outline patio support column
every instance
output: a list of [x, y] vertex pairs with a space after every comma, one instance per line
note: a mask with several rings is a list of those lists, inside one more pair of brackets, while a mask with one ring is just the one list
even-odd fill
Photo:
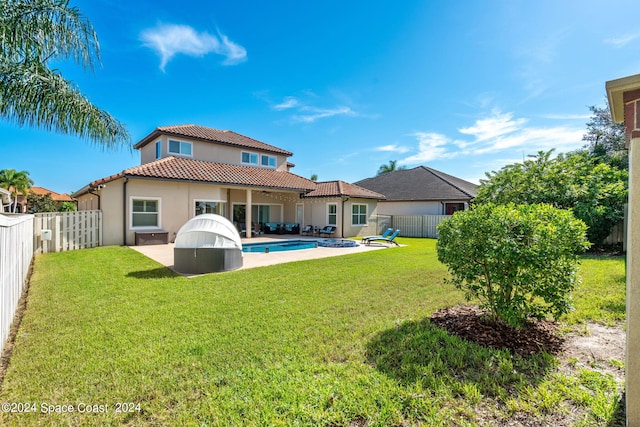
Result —
[[627, 328], [625, 373], [627, 426], [640, 426], [640, 74], [605, 83], [612, 117], [615, 122], [624, 122], [626, 130], [627, 146], [629, 153], [629, 187], [627, 229], [626, 298], [626, 310]]
[[252, 232], [252, 190], [247, 188], [246, 193], [246, 197], [245, 218], [245, 222], [246, 238], [251, 238]]

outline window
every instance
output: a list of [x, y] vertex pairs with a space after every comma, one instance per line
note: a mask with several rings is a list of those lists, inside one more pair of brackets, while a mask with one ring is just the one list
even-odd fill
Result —
[[173, 154], [177, 154], [181, 155], [190, 156], [192, 155], [192, 144], [188, 142], [185, 142], [173, 140], [169, 140], [169, 153]]
[[226, 202], [217, 201], [195, 200], [195, 215], [208, 214], [216, 214], [224, 216], [226, 206]]
[[465, 206], [464, 203], [445, 203], [445, 214], [448, 215], [452, 215], [457, 211], [464, 210]]
[[261, 155], [261, 165], [264, 166], [276, 168], [276, 157], [272, 156], [265, 155]]
[[159, 212], [160, 198], [150, 199], [131, 198], [131, 228], [160, 228], [160, 216]]
[[155, 145], [156, 153], [156, 159], [160, 159], [161, 157], [161, 141], [157, 141]]
[[352, 204], [352, 225], [367, 225], [367, 204]]
[[328, 209], [328, 214], [327, 225], [337, 226], [337, 204], [329, 204], [327, 205]]
[[241, 153], [242, 159], [242, 163], [253, 164], [257, 165], [258, 163], [258, 154], [254, 153], [247, 152], [243, 152]]

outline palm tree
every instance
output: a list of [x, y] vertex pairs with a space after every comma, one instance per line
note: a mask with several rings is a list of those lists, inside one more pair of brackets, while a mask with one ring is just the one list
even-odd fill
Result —
[[129, 143], [129, 136], [124, 126], [107, 112], [96, 107], [70, 82], [56, 70], [49, 68], [48, 62], [53, 59], [73, 59], [85, 69], [93, 68], [94, 60], [100, 63], [98, 38], [90, 22], [74, 7], [70, 7], [67, 0], [0, 0], [0, 117], [15, 123], [82, 137], [108, 147]]
[[26, 171], [17, 171], [14, 169], [4, 169], [0, 171], [0, 187], [9, 190], [14, 201], [12, 213], [16, 213], [17, 207], [17, 196], [20, 192], [25, 198], [28, 190], [34, 182], [29, 177], [29, 173]]
[[397, 161], [395, 160], [390, 160], [388, 165], [386, 164], [381, 165], [377, 173], [377, 175], [381, 175], [390, 172], [398, 170], [404, 170], [407, 168], [404, 166], [397, 166]]

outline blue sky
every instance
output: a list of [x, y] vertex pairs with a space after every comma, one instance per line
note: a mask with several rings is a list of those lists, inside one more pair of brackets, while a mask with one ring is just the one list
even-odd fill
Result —
[[[640, 15], [640, 1], [473, 1], [333, 1], [175, 1], [71, 0], [95, 26], [101, 45], [101, 66], [90, 72], [73, 63], [53, 63], [93, 102], [126, 124], [134, 144], [158, 126], [192, 123], [220, 129], [228, 129], [293, 152], [294, 173], [307, 177], [317, 173], [320, 180], [342, 179], [351, 183], [375, 175], [380, 165], [394, 159], [406, 167], [425, 165], [476, 183], [486, 173], [541, 150], [569, 151], [581, 147], [590, 105], [605, 106], [605, 81], [640, 73], [640, 29], [633, 19]], [[37, 185], [59, 192], [72, 192], [92, 181], [139, 164], [139, 154], [126, 148], [110, 151], [75, 137], [19, 127], [0, 120], [0, 169], [27, 170]]]

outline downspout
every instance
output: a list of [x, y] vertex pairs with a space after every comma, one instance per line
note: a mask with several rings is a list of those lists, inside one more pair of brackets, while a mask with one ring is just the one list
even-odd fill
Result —
[[127, 185], [129, 178], [125, 176], [125, 179], [123, 183], [123, 245], [125, 246], [127, 245], [126, 241], [127, 233]]
[[[91, 187], [88, 191], [88, 193], [96, 196], [98, 201], [97, 211], [101, 209], [101, 198], [100, 194], [92, 192], [92, 191]], [[95, 188], [92, 190], [98, 189], [99, 186]]]

